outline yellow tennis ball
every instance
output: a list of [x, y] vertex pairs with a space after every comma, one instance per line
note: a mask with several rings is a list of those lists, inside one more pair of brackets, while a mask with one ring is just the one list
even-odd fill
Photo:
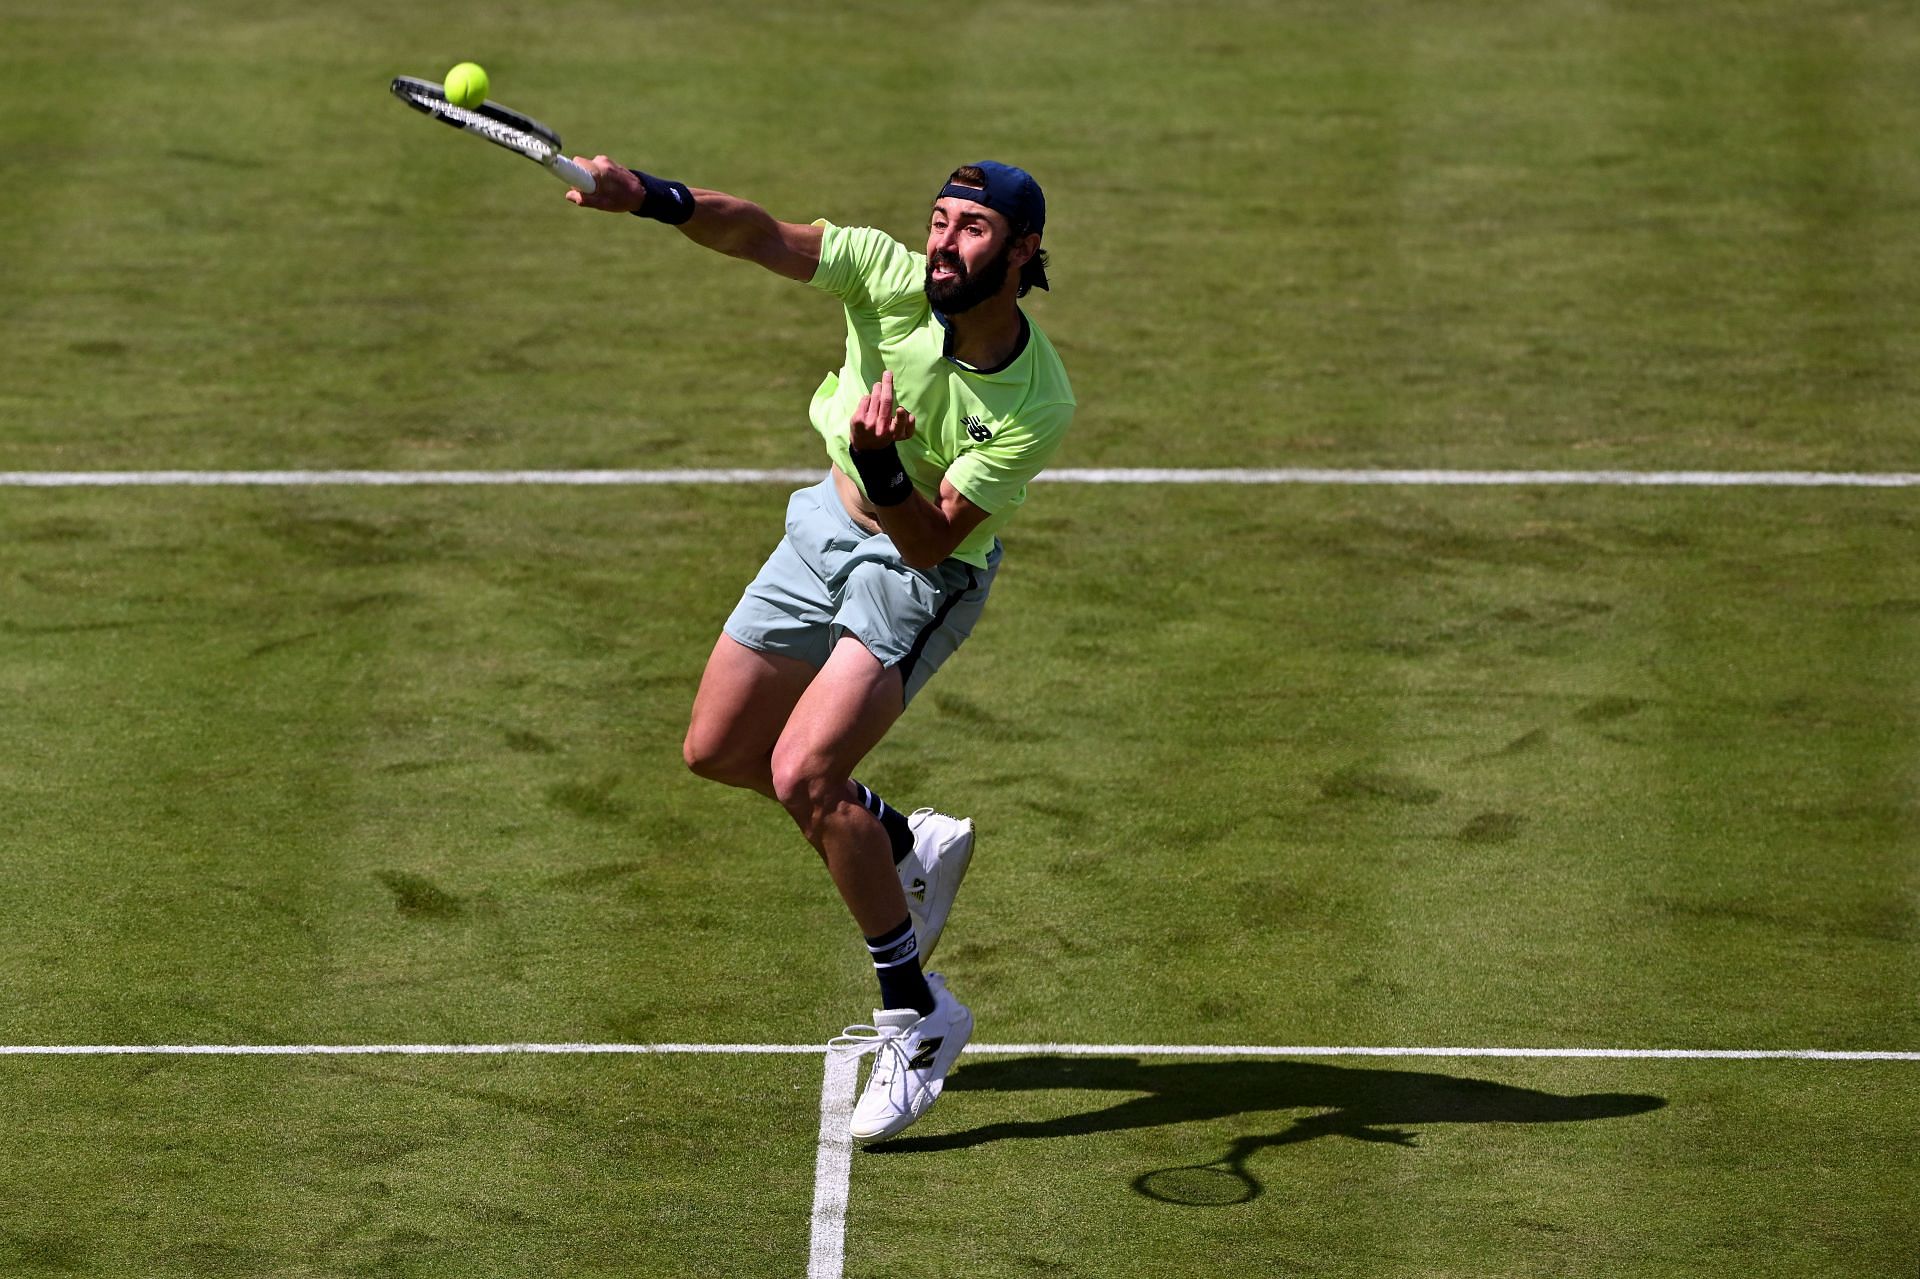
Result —
[[445, 74], [444, 91], [448, 101], [457, 106], [470, 109], [477, 107], [486, 99], [490, 86], [487, 74], [483, 68], [472, 62], [461, 62]]

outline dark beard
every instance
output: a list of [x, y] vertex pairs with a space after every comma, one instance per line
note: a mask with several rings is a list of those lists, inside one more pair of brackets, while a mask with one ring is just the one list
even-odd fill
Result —
[[[929, 257], [924, 289], [933, 307], [945, 314], [958, 314], [968, 311], [999, 292], [1004, 284], [1010, 267], [1011, 240], [997, 257], [983, 265], [976, 274], [970, 274], [958, 255], [942, 253]], [[936, 282], [931, 274], [936, 263], [954, 270], [956, 277], [949, 281]]]

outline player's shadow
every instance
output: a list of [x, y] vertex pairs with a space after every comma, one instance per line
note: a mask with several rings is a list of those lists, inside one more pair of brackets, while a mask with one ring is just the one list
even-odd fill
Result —
[[1061, 1090], [1128, 1093], [1126, 1099], [1102, 1108], [1044, 1120], [999, 1122], [942, 1135], [905, 1138], [870, 1148], [874, 1153], [951, 1151], [1007, 1140], [1061, 1138], [1221, 1119], [1244, 1114], [1298, 1112], [1280, 1131], [1236, 1138], [1228, 1157], [1237, 1165], [1254, 1150], [1330, 1137], [1413, 1146], [1422, 1126], [1467, 1123], [1529, 1124], [1592, 1121], [1645, 1113], [1666, 1105], [1664, 1097], [1624, 1093], [1557, 1094], [1461, 1076], [1404, 1070], [1352, 1068], [1300, 1062], [1251, 1060], [1144, 1062], [1131, 1058], [1037, 1056], [965, 1062], [946, 1082], [947, 1093]]

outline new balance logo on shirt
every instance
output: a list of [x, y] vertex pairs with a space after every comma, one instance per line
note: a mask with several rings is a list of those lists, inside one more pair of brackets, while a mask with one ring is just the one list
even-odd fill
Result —
[[963, 418], [963, 423], [969, 436], [977, 442], [985, 443], [991, 440], [992, 432], [977, 415], [970, 415]]

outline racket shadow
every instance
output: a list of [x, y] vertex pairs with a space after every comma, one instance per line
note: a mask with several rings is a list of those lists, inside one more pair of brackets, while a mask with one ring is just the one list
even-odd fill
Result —
[[1133, 1182], [1136, 1192], [1167, 1202], [1212, 1206], [1245, 1202], [1261, 1194], [1260, 1184], [1244, 1168], [1254, 1151], [1330, 1137], [1407, 1146], [1416, 1145], [1419, 1128], [1439, 1124], [1482, 1123], [1518, 1124], [1584, 1122], [1636, 1115], [1665, 1107], [1666, 1098], [1645, 1094], [1599, 1093], [1563, 1095], [1461, 1076], [1402, 1070], [1355, 1068], [1289, 1061], [1146, 1062], [1133, 1058], [1038, 1056], [969, 1062], [947, 1080], [946, 1092], [1029, 1092], [1055, 1090], [1128, 1093], [1114, 1105], [1045, 1120], [997, 1122], [953, 1133], [905, 1138], [868, 1148], [869, 1154], [920, 1153], [966, 1149], [1000, 1141], [1057, 1139], [1267, 1113], [1302, 1111], [1274, 1132], [1238, 1137], [1224, 1155], [1207, 1163], [1150, 1171]]

